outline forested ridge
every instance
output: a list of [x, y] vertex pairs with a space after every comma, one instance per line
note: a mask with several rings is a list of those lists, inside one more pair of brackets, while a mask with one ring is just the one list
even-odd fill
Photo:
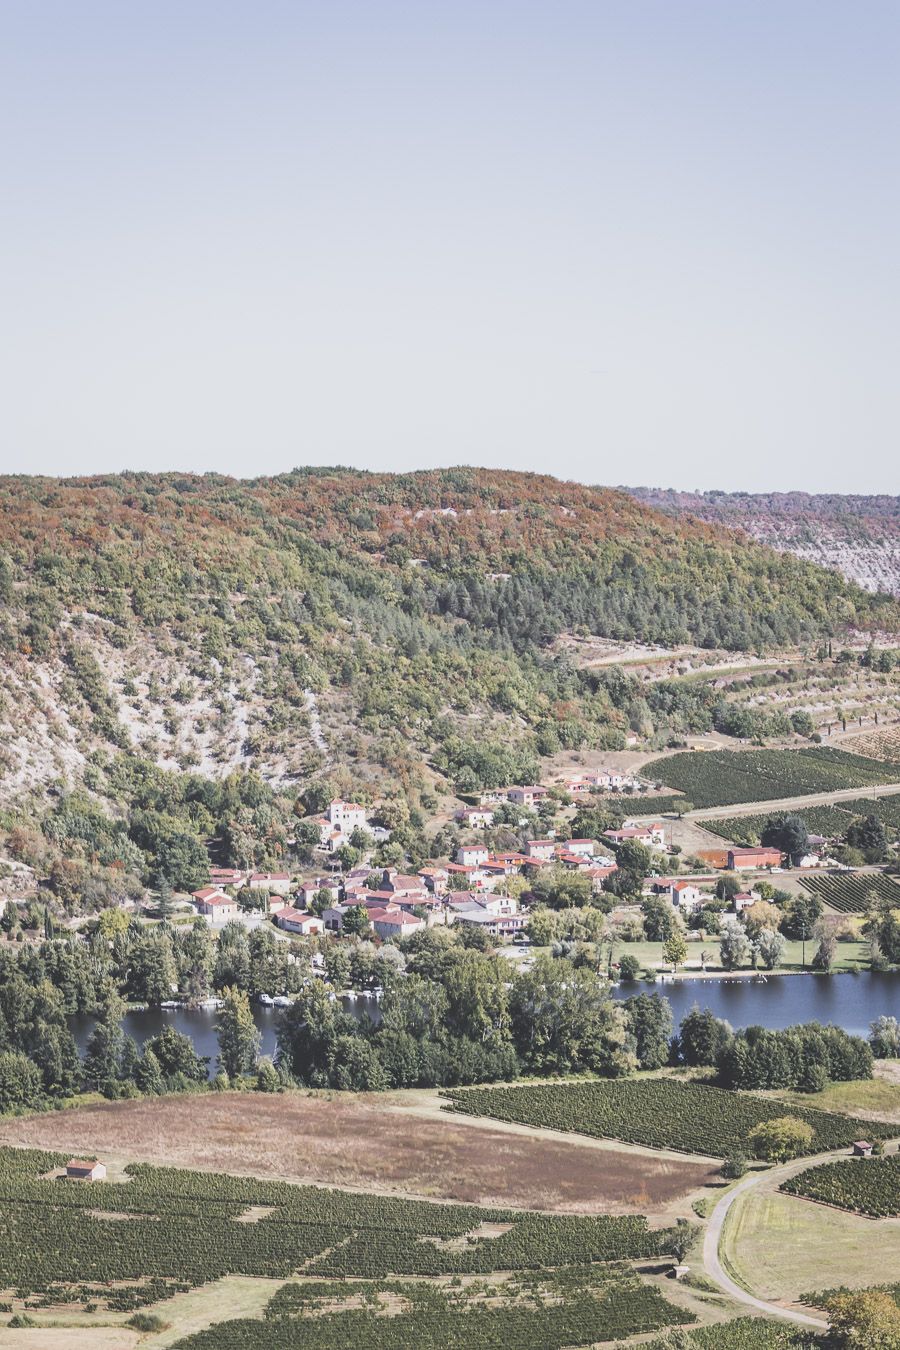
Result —
[[313, 770], [326, 748], [310, 717], [311, 700], [323, 698], [327, 737], [344, 759], [377, 758], [402, 780], [425, 753], [458, 759], [459, 720], [478, 716], [481, 742], [538, 733], [530, 752], [550, 753], [561, 745], [616, 744], [624, 729], [645, 717], [625, 679], [577, 669], [551, 645], [562, 632], [582, 632], [618, 639], [745, 650], [785, 647], [857, 627], [897, 631], [896, 602], [860, 591], [842, 578], [697, 521], [673, 521], [619, 493], [526, 474], [466, 468], [396, 475], [323, 468], [240, 482], [217, 475], [127, 474], [64, 480], [19, 476], [0, 478], [0, 720], [7, 729], [0, 771], [25, 783], [82, 776], [85, 746], [131, 750], [207, 772], [253, 763], [269, 778]]

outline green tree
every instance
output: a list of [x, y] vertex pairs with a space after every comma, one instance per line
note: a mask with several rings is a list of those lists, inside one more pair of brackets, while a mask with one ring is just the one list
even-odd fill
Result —
[[748, 1144], [753, 1156], [773, 1163], [786, 1162], [802, 1153], [810, 1151], [814, 1135], [813, 1128], [806, 1122], [792, 1116], [785, 1116], [762, 1122], [751, 1129], [748, 1135]]
[[837, 1294], [828, 1300], [825, 1308], [829, 1318], [829, 1332], [837, 1347], [852, 1347], [856, 1350], [900, 1350], [900, 1308], [888, 1292], [876, 1289]]
[[846, 832], [846, 841], [849, 847], [859, 850], [867, 863], [872, 864], [882, 862], [887, 858], [889, 850], [887, 834], [883, 823], [873, 815], [869, 815], [864, 818], [852, 821]]
[[371, 928], [367, 910], [363, 905], [350, 906], [344, 913], [341, 922], [341, 931], [346, 936], [358, 936], [368, 932]]
[[453, 962], [445, 975], [444, 986], [448, 1002], [447, 1013], [448, 1028], [460, 1035], [481, 1043], [499, 1045], [508, 1044], [510, 1036], [510, 1017], [506, 983], [508, 976], [497, 957], [473, 950], [465, 950]]
[[634, 1047], [639, 1066], [644, 1069], [658, 1069], [669, 1061], [670, 1038], [673, 1028], [671, 1004], [658, 994], [638, 994], [624, 1002], [625, 1025]]
[[759, 933], [756, 939], [756, 947], [760, 959], [767, 970], [773, 970], [781, 963], [786, 945], [786, 940], [780, 932], [764, 928]]
[[177, 974], [171, 940], [167, 932], [161, 929], [154, 929], [142, 934], [135, 942], [132, 948], [127, 984], [130, 995], [134, 1000], [156, 1006], [171, 998], [173, 992], [177, 987]]
[[227, 988], [222, 991], [223, 1006], [216, 1013], [216, 1026], [219, 1051], [219, 1068], [231, 1078], [250, 1072], [255, 1068], [261, 1041], [261, 1036], [255, 1024], [247, 995], [243, 990]]
[[796, 815], [780, 815], [769, 818], [761, 833], [761, 842], [763, 846], [777, 848], [786, 854], [795, 863], [808, 852], [809, 846], [808, 830], [803, 819]]
[[98, 1091], [113, 1095], [113, 1086], [120, 1078], [124, 1037], [122, 1025], [125, 1005], [113, 986], [109, 983], [104, 991], [97, 1019], [89, 1039], [85, 1055], [84, 1074], [86, 1082]]
[[570, 961], [543, 954], [537, 958], [531, 970], [523, 972], [514, 980], [511, 998], [513, 1033], [516, 1047], [526, 1067], [534, 1073], [567, 1073], [587, 1070], [613, 1076], [629, 1072], [634, 1066], [634, 1057], [628, 1050], [623, 1009], [611, 999], [607, 986], [589, 969], [574, 967]]
[[190, 1038], [171, 1027], [166, 1027], [162, 1032], [147, 1041], [144, 1048], [146, 1052], [152, 1052], [163, 1076], [168, 1084], [180, 1078], [199, 1083], [206, 1082], [208, 1073], [208, 1060], [198, 1055]]
[[672, 965], [674, 970], [677, 970], [678, 965], [683, 963], [687, 956], [687, 946], [681, 931], [674, 930], [666, 940], [663, 946], [663, 953], [665, 961]]
[[135, 1079], [137, 1085], [141, 1092], [147, 1095], [161, 1095], [165, 1090], [165, 1085], [159, 1061], [151, 1049], [147, 1047], [136, 1070]]
[[720, 939], [720, 958], [723, 967], [728, 970], [734, 969], [746, 963], [750, 959], [752, 948], [751, 941], [742, 926], [734, 920], [729, 920], [723, 924]]
[[44, 1102], [43, 1085], [41, 1071], [28, 1056], [20, 1052], [5, 1050], [0, 1052], [0, 1114], [5, 1114], [17, 1110], [35, 1110]]

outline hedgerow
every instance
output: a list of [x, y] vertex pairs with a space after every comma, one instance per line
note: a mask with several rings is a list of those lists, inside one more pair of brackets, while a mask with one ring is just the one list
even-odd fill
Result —
[[[748, 1132], [761, 1122], [785, 1115], [784, 1105], [742, 1092], [664, 1078], [621, 1081], [604, 1081], [506, 1088], [482, 1088], [444, 1092], [453, 1110], [537, 1126], [618, 1139], [660, 1148], [725, 1157], [745, 1147]], [[809, 1153], [841, 1147], [866, 1134], [889, 1139], [897, 1128], [807, 1108], [791, 1107], [791, 1114], [811, 1124], [814, 1134]]]
[[[824, 1290], [804, 1293], [799, 1296], [798, 1301], [806, 1306], [818, 1308], [824, 1308], [832, 1298], [861, 1291], [853, 1290], [846, 1286], [842, 1286]], [[866, 1292], [880, 1292], [889, 1294], [900, 1307], [900, 1283], [894, 1284], [882, 1284], [869, 1287]]]
[[781, 1188], [785, 1192], [876, 1218], [900, 1216], [900, 1154], [888, 1157], [867, 1159], [847, 1158], [805, 1170], [783, 1182]]

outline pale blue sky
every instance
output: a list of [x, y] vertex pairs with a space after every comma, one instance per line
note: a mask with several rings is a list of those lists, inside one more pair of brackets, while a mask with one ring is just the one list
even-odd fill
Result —
[[7, 471], [67, 473], [170, 467], [251, 475], [317, 462], [394, 470], [466, 462], [533, 469], [589, 481], [704, 488], [900, 491], [898, 428], [900, 10], [894, 0], [320, 0], [0, 0], [0, 362], [0, 467]]

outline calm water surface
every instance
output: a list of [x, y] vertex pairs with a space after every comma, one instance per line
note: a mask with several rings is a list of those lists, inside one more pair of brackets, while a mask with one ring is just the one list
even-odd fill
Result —
[[[854, 1034], [867, 1035], [872, 1021], [882, 1013], [900, 1017], [900, 974], [861, 973], [857, 974], [770, 976], [765, 983], [749, 978], [694, 978], [650, 984], [640, 981], [614, 989], [615, 998], [628, 998], [639, 992], [658, 992], [670, 1000], [676, 1025], [695, 1004], [729, 1021], [734, 1028], [758, 1024], [775, 1030], [807, 1020], [835, 1024]], [[211, 1009], [150, 1009], [125, 1014], [124, 1030], [140, 1044], [169, 1026], [191, 1037], [198, 1054], [209, 1057], [213, 1073], [216, 1059], [215, 1011]], [[254, 1018], [262, 1036], [262, 1053], [274, 1057], [279, 1008], [253, 1006]], [[355, 1014], [367, 1013], [377, 1020], [379, 1010], [372, 996], [360, 995], [354, 1000], [344, 999], [344, 1009]], [[88, 1017], [71, 1018], [72, 1031], [83, 1054], [94, 1020]]]
[[[140, 1045], [169, 1027], [191, 1037], [197, 1054], [209, 1057], [211, 1077], [215, 1071], [218, 1049], [216, 1037], [214, 1009], [147, 1009], [127, 1012], [123, 1020], [124, 1031]], [[253, 1005], [253, 1017], [262, 1036], [261, 1054], [274, 1057], [276, 1049], [276, 1029], [282, 1009]], [[77, 1016], [70, 1019], [70, 1025], [79, 1051], [83, 1055], [95, 1021], [90, 1016]], [[355, 1000], [343, 999], [345, 1010], [357, 1014], [365, 1013], [378, 1021], [378, 1005], [372, 996], [358, 995]]]
[[650, 984], [639, 982], [618, 987], [614, 992], [616, 998], [627, 998], [638, 992], [660, 992], [670, 1001], [676, 1025], [695, 1004], [729, 1021], [735, 1029], [756, 1024], [775, 1030], [809, 1020], [835, 1024], [854, 1034], [868, 1034], [870, 1023], [881, 1014], [900, 1016], [900, 974], [863, 972], [827, 975], [769, 976], [765, 983], [746, 977], [694, 978]]

